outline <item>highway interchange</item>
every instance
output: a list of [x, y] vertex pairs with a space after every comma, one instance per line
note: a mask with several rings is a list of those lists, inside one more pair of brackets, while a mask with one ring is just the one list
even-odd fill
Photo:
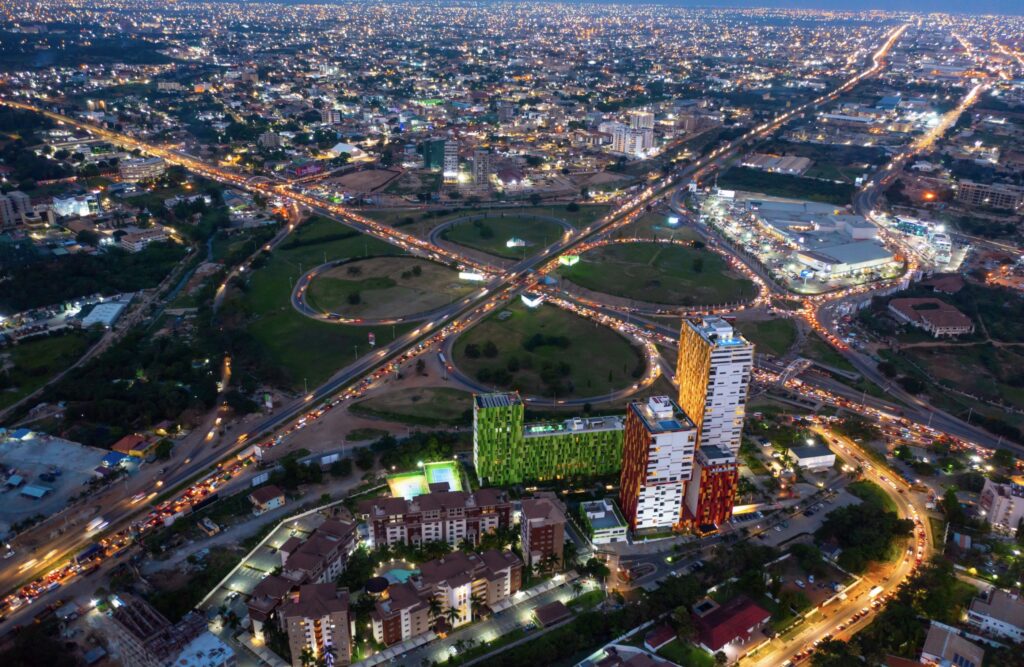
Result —
[[[486, 275], [483, 285], [467, 297], [429, 314], [429, 321], [340, 370], [324, 384], [282, 408], [222, 448], [195, 446], [194, 455], [163, 477], [163, 489], [184, 487], [153, 507], [161, 498], [147, 497], [144, 502], [127, 500], [136, 487], [131, 483], [108, 490], [97, 502], [103, 505], [112, 560], [139, 533], [162, 524], [163, 518], [203, 499], [241, 473], [252, 460], [244, 451], [253, 442], [270, 448], [283, 437], [371, 387], [411, 359], [450, 343], [457, 335], [527, 289], [533, 289], [538, 274], [553, 272], [561, 255], [609, 238], [610, 233], [627, 225], [688, 181], [701, 182], [723, 164], [799, 115], [831, 101], [884, 68], [886, 56], [909, 25], [896, 27], [872, 58], [871, 65], [830, 92], [758, 126], [690, 164], [675, 169], [664, 178], [632, 196], [605, 217], [574, 233], [566, 234], [540, 252], [503, 270], [478, 262], [282, 184], [269, 184], [212, 166], [186, 154], [139, 141], [20, 100], [0, 100], [1, 104], [38, 112], [118, 144], [163, 159], [209, 179], [280, 200], [297, 209], [301, 207], [403, 248], [410, 254]], [[51, 582], [68, 582], [80, 574], [79, 568], [63, 565], [61, 574], [54, 577], [52, 568], [79, 549], [96, 539], [96, 535], [68, 532], [50, 540], [48, 553], [37, 562], [0, 568], [0, 582], [7, 588], [38, 577], [41, 583], [22, 589], [23, 596], [44, 604], [49, 593], [44, 590]], [[910, 396], [910, 403], [894, 389], [892, 393], [908, 405], [904, 416], [920, 421], [927, 417], [936, 429], [991, 445], [991, 436], [942, 413], [928, 414], [933, 409]], [[621, 322], [631, 315], [614, 309], [576, 303], [564, 293], [550, 297], [549, 301], [606, 323]], [[783, 660], [797, 652], [806, 640], [825, 635], [837, 624], [821, 620], [801, 630], [800, 641], [773, 650], [773, 659]], [[631, 333], [647, 336], [646, 350], [673, 338], [676, 333], [634, 323]], [[871, 208], [885, 183], [881, 178], [870, 181], [855, 203], [856, 209]], [[866, 377], [884, 384], [872, 365], [839, 344], [840, 349]], [[245, 272], [254, 257], [231, 269], [228, 278]], [[853, 409], [875, 410], [846, 397], [838, 399]], [[295, 226], [290, 224], [271, 242], [271, 248], [281, 242]], [[14, 614], [0, 626], [0, 631], [8, 629], [24, 614]], [[908, 572], [900, 569], [892, 576], [889, 589], [904, 578]], [[827, 394], [838, 387], [793, 388]], [[650, 366], [643, 382], [654, 382], [658, 371]], [[845, 295], [833, 295], [831, 299], [820, 299], [822, 305]], [[302, 303], [293, 292], [293, 304], [301, 309]], [[218, 305], [225, 290], [223, 284], [217, 295]]]

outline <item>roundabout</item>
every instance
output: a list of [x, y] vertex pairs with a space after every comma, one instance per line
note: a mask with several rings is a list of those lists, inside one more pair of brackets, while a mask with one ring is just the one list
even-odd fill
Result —
[[448, 312], [477, 287], [473, 284], [460, 280], [458, 272], [451, 268], [425, 259], [406, 256], [380, 256], [360, 259], [332, 261], [316, 267], [304, 274], [293, 287], [291, 299], [293, 307], [307, 317], [327, 322], [368, 326], [395, 324], [430, 319]]

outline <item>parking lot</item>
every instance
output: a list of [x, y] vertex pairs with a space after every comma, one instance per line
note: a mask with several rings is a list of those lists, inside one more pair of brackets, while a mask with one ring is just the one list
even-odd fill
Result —
[[789, 543], [802, 535], [812, 535], [817, 530], [828, 513], [837, 508], [860, 503], [860, 499], [845, 491], [845, 489], [838, 488], [834, 497], [824, 500], [819, 500], [806, 510], [802, 510], [795, 515], [779, 523], [773, 528], [764, 533], [760, 538], [763, 543], [772, 546], [778, 546]]
[[[71, 497], [81, 492], [85, 483], [94, 478], [93, 471], [108, 452], [58, 438], [41, 434], [33, 434], [20, 439], [11, 437], [0, 443], [0, 463], [3, 467], [8, 483], [0, 487], [0, 534], [7, 532], [13, 524], [37, 515], [49, 516], [56, 513], [67, 506]], [[15, 474], [23, 479], [20, 488], [30, 485], [53, 489], [40, 499], [26, 497], [10, 483]], [[39, 476], [51, 474], [53, 479], [42, 480]]]

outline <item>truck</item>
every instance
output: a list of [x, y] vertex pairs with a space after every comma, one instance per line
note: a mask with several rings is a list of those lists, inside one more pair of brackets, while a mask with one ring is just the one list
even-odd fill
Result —
[[75, 565], [82, 565], [92, 560], [102, 553], [104, 550], [103, 546], [98, 543], [93, 543], [81, 551], [72, 558]]
[[867, 599], [872, 599], [878, 596], [884, 589], [880, 586], [876, 586], [871, 589], [870, 590], [867, 595]]

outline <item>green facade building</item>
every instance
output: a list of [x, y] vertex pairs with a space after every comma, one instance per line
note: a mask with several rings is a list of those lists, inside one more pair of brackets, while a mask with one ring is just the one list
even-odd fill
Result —
[[474, 395], [474, 462], [481, 484], [504, 485], [568, 478], [594, 477], [618, 473], [621, 467], [624, 427], [623, 417], [572, 418], [563, 422], [524, 423], [524, 405], [517, 392]]

